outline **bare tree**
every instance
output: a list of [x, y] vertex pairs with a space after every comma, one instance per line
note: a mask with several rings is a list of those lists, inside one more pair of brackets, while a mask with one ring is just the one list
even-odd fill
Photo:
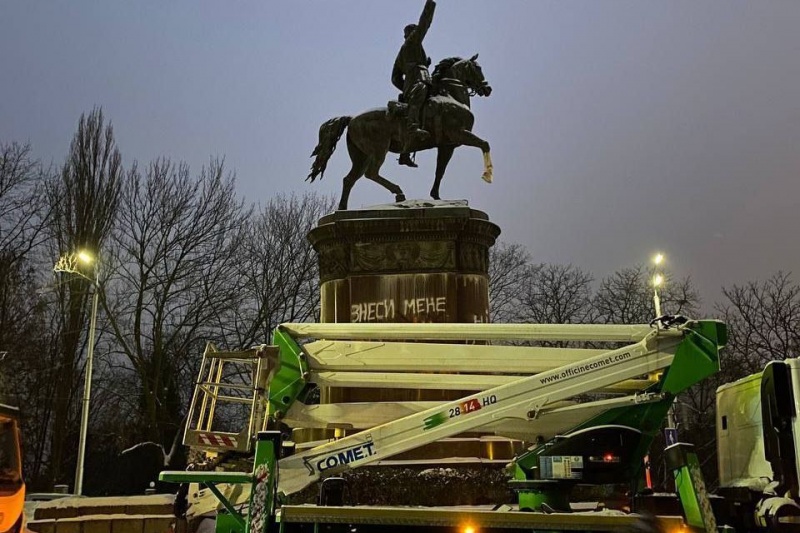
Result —
[[762, 370], [767, 362], [800, 356], [800, 287], [793, 280], [789, 273], [779, 272], [762, 282], [750, 282], [741, 286], [735, 285], [722, 289], [727, 302], [717, 307], [729, 327], [729, 342], [726, 351], [726, 365], [724, 369], [728, 379], [734, 379]]
[[511, 244], [501, 242], [494, 245], [489, 252], [489, 285], [490, 317], [492, 322], [517, 322], [522, 319], [519, 315], [520, 297], [528, 272], [529, 262], [529, 255], [524, 246], [515, 243]]
[[46, 210], [41, 198], [43, 175], [40, 163], [31, 158], [30, 145], [10, 144], [0, 144], [0, 352], [14, 352], [19, 350], [17, 332], [26, 328], [36, 307], [31, 300], [30, 287], [34, 285], [34, 274], [32, 264], [31, 252], [40, 240], [43, 225], [46, 219]]
[[116, 272], [110, 281], [106, 305], [109, 323], [114, 335], [117, 352], [135, 373], [140, 387], [137, 400], [142, 438], [169, 446], [180, 426], [187, 401], [180, 384], [193, 382], [196, 361], [205, 339], [219, 337], [215, 331], [218, 317], [229, 312], [240, 300], [241, 282], [237, 274], [236, 258], [242, 245], [242, 229], [249, 214], [235, 195], [233, 177], [226, 174], [222, 160], [212, 160], [194, 180], [186, 164], [160, 158], [149, 165], [144, 176], [135, 166], [127, 175], [123, 189], [118, 226], [114, 234]]
[[593, 320], [592, 297], [592, 275], [572, 265], [540, 264], [528, 268], [520, 300], [520, 310], [526, 321], [537, 323], [589, 323]]
[[16, 143], [0, 144], [0, 251], [3, 261], [2, 266], [10, 267], [14, 261], [24, 258], [40, 241], [43, 225], [47, 217], [46, 207], [42, 200], [42, 188], [46, 172], [41, 168], [41, 164], [32, 158], [30, 145], [23, 145]]
[[[624, 324], [647, 323], [656, 317], [653, 301], [652, 271], [640, 265], [635, 267], [622, 269], [603, 279], [594, 297], [594, 305], [599, 322]], [[664, 286], [660, 291], [662, 313], [687, 315], [694, 318], [699, 310], [701, 299], [690, 277], [678, 279], [666, 272]]]
[[49, 425], [53, 407], [52, 392], [55, 375], [49, 349], [51, 339], [47, 321], [47, 309], [38, 291], [41, 281], [37, 267], [40, 257], [39, 250], [48, 216], [47, 206], [43, 199], [43, 185], [51, 173], [32, 157], [30, 145], [16, 143], [0, 144], [0, 400], [20, 407], [23, 432], [23, 444], [26, 478], [30, 487], [41, 487], [46, 463]]
[[23, 447], [27, 482], [32, 488], [39, 486], [47, 466], [49, 426], [53, 407], [52, 397], [53, 385], [57, 375], [48, 349], [51, 337], [47, 322], [48, 312], [44, 301], [37, 292], [39, 280], [32, 261], [26, 259], [16, 263], [12, 273], [7, 273], [3, 282], [2, 321], [0, 325], [2, 340], [0, 344], [0, 403], [9, 403], [20, 408], [23, 433]]
[[59, 247], [59, 253], [72, 252], [81, 247], [97, 252], [109, 235], [114, 223], [123, 173], [120, 153], [117, 147], [111, 124], [106, 125], [102, 109], [96, 108], [87, 116], [82, 114], [69, 153], [61, 171], [61, 178], [49, 188], [50, 203], [54, 212], [52, 233]]
[[272, 198], [254, 219], [246, 222], [236, 263], [242, 280], [242, 300], [232, 315], [220, 318], [220, 329], [226, 333], [226, 345], [240, 347], [269, 342], [274, 329], [279, 323], [289, 321], [300, 322], [318, 319], [319, 314], [318, 261], [315, 253], [307, 238], [308, 232], [316, 226], [320, 217], [333, 210], [335, 199], [310, 193], [299, 197], [294, 195], [288, 197], [281, 195]]
[[[115, 142], [112, 125], [105, 123], [102, 109], [96, 108], [87, 115], [81, 116], [59, 179], [49, 182], [46, 197], [52, 214], [48, 230], [51, 260], [80, 249], [87, 249], [98, 255], [113, 226], [119, 198], [122, 173], [121, 158]], [[58, 336], [52, 347], [59, 378], [55, 381], [53, 426], [51, 434], [51, 473], [53, 481], [62, 481], [71, 458], [65, 457], [65, 452], [72, 447], [67, 438], [70, 428], [75, 426], [77, 381], [80, 371], [80, 354], [84, 343], [91, 283], [83, 277], [66, 274], [63, 283], [58, 285], [54, 305], [59, 309]], [[87, 276], [93, 277], [95, 272], [86, 272]]]
[[610, 323], [638, 323], [649, 322], [656, 315], [652, 303], [652, 290], [648, 285], [648, 274], [641, 266], [633, 268], [625, 268], [602, 280], [595, 297], [595, 305], [600, 321]]

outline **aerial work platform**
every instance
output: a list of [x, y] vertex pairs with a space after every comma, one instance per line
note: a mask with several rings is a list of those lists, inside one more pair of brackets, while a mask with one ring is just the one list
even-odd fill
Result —
[[[185, 444], [215, 453], [248, 450], [257, 432], [279, 422], [293, 427], [349, 429], [345, 437], [320, 442], [276, 461], [275, 491], [281, 503], [288, 504], [295, 493], [322, 478], [338, 475], [344, 471], [388, 460], [408, 450], [476, 430], [522, 439], [536, 445], [515, 460], [517, 482], [524, 493], [543, 474], [538, 464], [546, 450], [596, 434], [620, 431], [631, 454], [613, 460], [625, 462], [631, 472], [641, 467], [641, 459], [675, 395], [718, 369], [718, 348], [725, 343], [725, 325], [714, 321], [687, 321], [681, 319], [638, 325], [419, 324], [283, 324], [274, 331], [273, 345], [236, 352], [221, 352], [208, 345], [192, 403]], [[475, 391], [457, 400], [444, 402], [391, 402], [312, 405], [302, 402], [309, 387], [320, 384], [341, 386], [446, 388]], [[217, 426], [221, 403], [244, 405], [249, 410], [244, 431], [221, 431]], [[236, 503], [249, 499], [249, 487], [219, 485], [213, 492]], [[576, 463], [572, 470], [553, 470], [551, 457], [547, 475], [567, 478], [591, 471], [591, 464]], [[193, 504], [196, 513], [215, 509], [202, 491]], [[230, 364], [244, 365], [246, 372], [230, 370]], [[193, 475], [172, 473], [173, 482]]]

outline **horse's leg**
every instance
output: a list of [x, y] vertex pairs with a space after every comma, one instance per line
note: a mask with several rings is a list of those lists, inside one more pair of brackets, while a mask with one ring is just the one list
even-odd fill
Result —
[[373, 155], [367, 165], [365, 176], [369, 179], [382, 186], [395, 195], [395, 201], [400, 202], [406, 200], [406, 198], [401, 188], [397, 185], [378, 174], [388, 152], [388, 148], [382, 151], [382, 155]]
[[488, 150], [483, 152], [484, 164], [484, 171], [482, 175], [483, 180], [488, 183], [492, 183], [493, 179], [493, 166], [490, 153]]
[[355, 183], [364, 173], [366, 168], [365, 164], [367, 157], [350, 139], [348, 134], [347, 142], [348, 150], [352, 164], [351, 168], [347, 175], [343, 178], [343, 186], [342, 193], [339, 204], [338, 210], [346, 210], [349, 198], [350, 191]]
[[440, 184], [445, 172], [448, 164], [455, 150], [455, 146], [451, 146], [439, 146], [437, 152], [437, 163], [435, 175], [435, 180], [432, 188], [430, 192], [432, 198], [436, 200], [440, 200], [439, 191]]
[[467, 130], [462, 130], [451, 137], [456, 142], [463, 145], [477, 147], [481, 149], [483, 153], [484, 163], [484, 171], [481, 178], [488, 183], [491, 183], [493, 179], [493, 165], [491, 160], [489, 143]]

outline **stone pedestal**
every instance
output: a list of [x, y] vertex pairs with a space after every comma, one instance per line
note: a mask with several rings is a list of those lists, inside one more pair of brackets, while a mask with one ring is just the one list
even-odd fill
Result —
[[409, 201], [359, 210], [338, 211], [321, 219], [318, 226], [308, 236], [319, 256], [321, 301], [321, 322], [487, 322], [489, 313], [488, 290], [488, 251], [500, 233], [499, 227], [490, 222], [485, 213], [468, 207], [466, 201], [454, 202], [434, 201], [428, 202]]

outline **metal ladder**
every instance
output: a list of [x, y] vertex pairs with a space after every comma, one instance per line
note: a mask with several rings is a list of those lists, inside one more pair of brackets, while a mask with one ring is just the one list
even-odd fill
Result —
[[[269, 381], [277, 366], [278, 347], [264, 345], [241, 351], [219, 351], [213, 343], [208, 342], [204, 352], [189, 411], [183, 443], [211, 455], [226, 451], [251, 452], [253, 438], [257, 433], [266, 429], [268, 417], [268, 395]], [[240, 432], [227, 431], [226, 424], [244, 428]], [[246, 419], [246, 424], [240, 424], [242, 418]]]

